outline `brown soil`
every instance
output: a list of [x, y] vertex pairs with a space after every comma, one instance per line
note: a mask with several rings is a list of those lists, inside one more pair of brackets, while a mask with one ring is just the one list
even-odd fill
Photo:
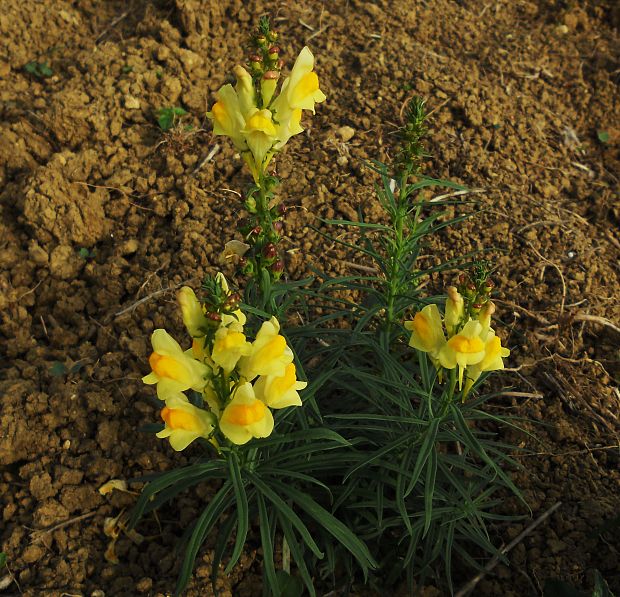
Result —
[[[339, 274], [356, 272], [307, 227], [313, 216], [352, 217], [360, 204], [370, 217], [379, 217], [372, 195], [372, 177], [360, 158], [388, 156], [402, 105], [412, 93], [426, 96], [432, 113], [430, 173], [484, 190], [476, 195], [487, 211], [438, 239], [430, 259], [452, 257], [474, 248], [495, 247], [500, 266], [498, 306], [513, 351], [506, 379], [522, 394], [504, 398], [497, 407], [547, 424], [517, 479], [536, 517], [559, 500], [561, 508], [510, 553], [511, 567], [499, 566], [476, 588], [477, 594], [515, 596], [539, 594], [546, 577], [563, 578], [582, 588], [590, 587], [595, 568], [619, 591], [618, 530], [601, 531], [618, 513], [619, 346], [620, 208], [617, 195], [620, 157], [619, 41], [620, 12], [613, 1], [397, 0], [275, 3], [195, 0], [166, 1], [3, 0], [0, 21], [0, 343], [4, 357], [0, 364], [0, 502], [2, 510], [0, 545], [15, 581], [4, 590], [29, 596], [162, 594], [173, 589], [177, 563], [172, 546], [212, 489], [203, 487], [160, 514], [159, 528], [138, 547], [126, 538], [118, 542], [119, 565], [106, 563], [103, 520], [134, 504], [135, 495], [116, 492], [103, 498], [96, 489], [107, 480], [166, 470], [187, 461], [162, 442], [135, 429], [157, 418], [151, 388], [142, 387], [151, 330], [164, 326], [181, 336], [173, 289], [215, 271], [222, 245], [233, 236], [240, 207], [230, 189], [241, 190], [249, 180], [230, 144], [200, 128], [214, 92], [243, 57], [242, 42], [267, 7], [274, 13], [289, 58], [307, 42], [313, 49], [328, 100], [308, 124], [307, 134], [293, 139], [278, 164], [283, 200], [298, 207], [288, 222], [289, 269], [298, 277], [315, 255], [328, 255], [317, 264]], [[250, 544], [241, 564], [222, 584], [234, 596], [261, 594], [256, 551]], [[190, 112], [194, 131], [162, 137], [155, 120], [156, 109], [180, 104]], [[188, 595], [208, 595], [209, 549], [204, 549]], [[42, 79], [24, 72], [25, 63], [48, 62], [54, 75]], [[528, 522], [498, 527], [498, 537], [509, 542]], [[214, 159], [198, 167], [216, 142], [220, 148]], [[353, 127], [355, 136], [343, 141], [342, 126]], [[596, 139], [599, 129], [610, 134], [606, 144]]]

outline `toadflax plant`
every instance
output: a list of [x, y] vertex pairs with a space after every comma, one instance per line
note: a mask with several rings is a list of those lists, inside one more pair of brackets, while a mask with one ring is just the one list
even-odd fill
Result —
[[[146, 483], [131, 516], [129, 528], [187, 489], [206, 482], [216, 490], [183, 537], [184, 554], [175, 594], [186, 588], [201, 546], [209, 536], [214, 541], [211, 578], [214, 590], [221, 562], [228, 574], [240, 558], [248, 536], [261, 541], [264, 595], [278, 596], [317, 595], [317, 586], [349, 588], [359, 579], [383, 588], [431, 576], [451, 590], [453, 557], [478, 567], [473, 549], [497, 555], [486, 523], [503, 517], [494, 512], [498, 492], [519, 494], [506, 469], [514, 464], [505, 445], [478, 423], [515, 424], [482, 408], [495, 394], [478, 394], [481, 383], [491, 372], [502, 369], [509, 353], [492, 327], [493, 285], [488, 264], [469, 255], [424, 268], [418, 259], [430, 236], [468, 216], [449, 216], [455, 199], [428, 200], [424, 190], [437, 186], [464, 189], [456, 184], [427, 177], [422, 172], [426, 113], [423, 100], [412, 101], [400, 134], [400, 146], [393, 164], [368, 163], [378, 176], [376, 195], [385, 215], [380, 222], [328, 220], [324, 224], [348, 228], [358, 233], [356, 244], [333, 237], [346, 251], [358, 251], [376, 272], [365, 276], [332, 278], [317, 270], [310, 280], [288, 281], [279, 246], [286, 210], [275, 198], [276, 179], [269, 171], [270, 164], [292, 136], [302, 131], [302, 115], [324, 100], [310, 50], [304, 47], [278, 90], [282, 66], [276, 34], [264, 18], [252, 40], [247, 67], [236, 67], [236, 85], [223, 85], [209, 114], [216, 134], [229, 137], [246, 162], [253, 179], [243, 202], [248, 216], [238, 227], [240, 237], [227, 242], [224, 255], [238, 261], [237, 285], [245, 275], [244, 293], [231, 290], [222, 273], [207, 277], [198, 295], [187, 286], [176, 296], [188, 335], [183, 347], [163, 329], [154, 330], [146, 384], [155, 385], [161, 407], [157, 435], [178, 452], [194, 446], [190, 465], [141, 478]], [[434, 274], [458, 267], [465, 270], [445, 296], [423, 298], [420, 290]], [[292, 313], [301, 314], [306, 323], [288, 328]]]

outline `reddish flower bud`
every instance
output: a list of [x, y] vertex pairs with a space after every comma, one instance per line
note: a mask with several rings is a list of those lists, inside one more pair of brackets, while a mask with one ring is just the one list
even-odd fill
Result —
[[278, 259], [272, 264], [271, 269], [273, 273], [279, 273], [283, 272], [284, 268], [284, 262], [280, 259]]
[[263, 78], [265, 80], [277, 80], [279, 77], [279, 73], [276, 71], [271, 70], [264, 73]]
[[279, 234], [281, 233], [284, 227], [284, 225], [282, 221], [277, 221], [273, 223], [273, 227], [275, 231]]
[[464, 285], [467, 279], [467, 278], [465, 274], [461, 273], [458, 278], [459, 283]]
[[269, 48], [268, 52], [270, 55], [273, 54], [279, 54], [280, 50], [281, 49], [277, 46], [273, 46]]
[[220, 322], [221, 320], [221, 316], [219, 313], [215, 312], [210, 312], [206, 313], [206, 318], [212, 321], [216, 322]]
[[287, 208], [285, 204], [284, 203], [280, 203], [277, 208], [278, 214], [281, 216], [285, 215]]
[[256, 225], [250, 232], [250, 234], [257, 235], [259, 235], [262, 231], [262, 230], [261, 226]]
[[268, 259], [274, 259], [277, 255], [277, 250], [276, 246], [272, 243], [267, 243], [263, 249], [263, 256]]
[[467, 284], [467, 290], [468, 290], [472, 292], [476, 291], [477, 289], [476, 285], [472, 283]]

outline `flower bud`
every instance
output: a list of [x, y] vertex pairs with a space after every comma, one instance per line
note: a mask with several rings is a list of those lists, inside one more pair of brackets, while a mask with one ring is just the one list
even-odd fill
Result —
[[262, 230], [261, 226], [256, 225], [250, 232], [250, 235], [254, 235], [258, 236], [262, 231]]
[[267, 243], [263, 249], [263, 256], [267, 259], [274, 259], [277, 255], [277, 250], [276, 246], [272, 243]]
[[277, 221], [273, 223], [273, 229], [279, 234], [281, 234], [283, 230], [284, 226], [283, 222], [281, 221]]
[[270, 70], [265, 73], [261, 81], [261, 94], [263, 102], [263, 106], [268, 106], [275, 92], [279, 75], [278, 71]]
[[215, 312], [207, 312], [206, 314], [206, 318], [211, 322], [217, 323], [221, 322], [221, 316], [219, 313]]
[[277, 59], [279, 55], [280, 49], [278, 46], [272, 46], [268, 51], [268, 56], [270, 60], [275, 60]]
[[278, 213], [280, 216], [284, 216], [286, 214], [287, 208], [285, 204], [284, 203], [280, 203], [277, 208]]
[[464, 311], [464, 301], [463, 297], [454, 286], [450, 286], [447, 290], [448, 298], [446, 302], [444, 322], [449, 335], [452, 336], [456, 331], [463, 317]]
[[245, 206], [249, 213], [256, 213], [256, 201], [253, 197], [249, 197], [245, 202]]
[[483, 330], [484, 335], [488, 331], [491, 325], [491, 319], [496, 309], [495, 304], [491, 301], [487, 301], [487, 302], [480, 311], [478, 315], [478, 321], [481, 323]]
[[281, 259], [277, 259], [273, 264], [272, 263], [271, 270], [274, 275], [274, 277], [277, 281], [280, 278], [284, 270], [284, 263]]
[[234, 311], [238, 309], [241, 301], [241, 296], [237, 293], [233, 293], [229, 295], [224, 304], [225, 311]]

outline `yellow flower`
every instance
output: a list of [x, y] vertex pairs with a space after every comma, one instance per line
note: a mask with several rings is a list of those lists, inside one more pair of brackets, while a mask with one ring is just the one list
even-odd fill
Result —
[[459, 334], [452, 336], [442, 348], [439, 353], [439, 359], [441, 366], [447, 369], [452, 369], [458, 365], [459, 369], [459, 390], [462, 386], [463, 372], [467, 366], [477, 364], [484, 358], [485, 352], [485, 345], [480, 336], [482, 330], [482, 326], [478, 321], [470, 320], [463, 328]]
[[231, 85], [227, 84], [222, 87], [217, 93], [218, 100], [212, 108], [211, 112], [207, 112], [207, 117], [213, 120], [214, 126], [213, 131], [215, 135], [224, 135], [231, 138], [236, 148], [243, 151], [247, 149], [245, 138], [242, 130], [246, 124], [237, 93]]
[[306, 109], [315, 112], [314, 105], [325, 101], [326, 97], [323, 92], [319, 89], [319, 82], [317, 74], [313, 72], [314, 64], [314, 56], [308, 47], [304, 47], [297, 58], [290, 75], [283, 83], [281, 92], [282, 102], [276, 100], [279, 109], [282, 110], [284, 101], [286, 106], [292, 109]]
[[208, 372], [208, 368], [183, 351], [177, 342], [164, 329], [158, 329], [153, 332], [151, 339], [154, 351], [148, 359], [153, 372], [142, 378], [143, 383], [151, 385], [157, 383], [157, 396], [164, 401], [170, 395], [190, 389], [201, 391], [205, 385], [205, 378]]
[[443, 330], [441, 317], [437, 305], [431, 304], [423, 308], [420, 312], [416, 313], [413, 320], [405, 322], [405, 328], [412, 332], [409, 345], [421, 351], [429, 353], [435, 359], [446, 342]]
[[[230, 314], [221, 314], [221, 325], [227, 326], [232, 323], [236, 323], [237, 322], [243, 326], [246, 322], [246, 317], [244, 313], [239, 309]], [[219, 271], [216, 275], [216, 280], [222, 289], [226, 292], [227, 296], [231, 295], [227, 281], [223, 274]]]
[[238, 445], [244, 444], [254, 437], [268, 437], [273, 430], [274, 424], [273, 416], [265, 404], [256, 398], [252, 385], [246, 382], [238, 386], [231, 400], [222, 413], [219, 424], [221, 431], [229, 440]]
[[450, 336], [454, 334], [464, 315], [464, 299], [455, 286], [450, 286], [447, 290], [448, 297], [446, 301], [444, 321], [448, 335]]
[[161, 412], [161, 417], [165, 424], [165, 428], [156, 434], [158, 438], [168, 438], [172, 448], [176, 451], [181, 451], [197, 438], [201, 437], [208, 438], [213, 431], [214, 416], [208, 412], [191, 404], [183, 393], [176, 393], [168, 396], [166, 400], [166, 405]]
[[239, 359], [243, 356], [249, 355], [251, 350], [251, 344], [247, 341], [245, 336], [242, 332], [242, 326], [238, 323], [231, 323], [228, 327], [224, 326], [220, 327], [216, 332], [211, 357], [214, 363], [222, 368], [228, 374], [234, 369]]
[[286, 366], [284, 376], [261, 376], [254, 385], [254, 390], [257, 398], [262, 401], [271, 408], [276, 409], [285, 408], [291, 406], [302, 406], [302, 401], [297, 391], [307, 387], [307, 382], [298, 381], [296, 377], [296, 368], [293, 362]]
[[293, 361], [293, 352], [287, 345], [285, 338], [279, 334], [280, 326], [276, 318], [272, 317], [270, 321], [264, 322], [256, 337], [249, 355], [241, 358], [239, 362], [239, 371], [244, 378], [251, 381], [259, 375], [283, 377], [286, 372], [286, 366]]
[[269, 110], [254, 108], [246, 118], [245, 126], [242, 130], [249, 148], [252, 154], [253, 164], [246, 156], [246, 161], [249, 165], [256, 180], [260, 172], [263, 172], [272, 156], [272, 151], [273, 147], [277, 141], [277, 131], [276, 126], [273, 121], [272, 114]]
[[277, 138], [278, 140], [274, 147], [275, 151], [281, 149], [288, 141], [290, 137], [300, 133], [304, 130], [300, 123], [302, 114], [302, 110], [298, 108], [277, 112], [278, 123], [277, 130]]
[[202, 337], [205, 335], [208, 324], [201, 304], [198, 300], [193, 290], [186, 286], [181, 288], [177, 294], [177, 300], [181, 308], [183, 321], [188, 331], [193, 338]]
[[495, 331], [489, 328], [484, 345], [484, 358], [478, 363], [467, 367], [466, 374], [466, 380], [463, 395], [463, 400], [468, 393], [475, 382], [480, 376], [482, 372], [499, 370], [504, 368], [503, 358], [510, 356], [510, 350], [501, 346], [501, 339], [495, 335]]
[[252, 247], [248, 244], [235, 239], [234, 239], [225, 243], [224, 251], [220, 255], [218, 259], [219, 263], [223, 265], [229, 261], [237, 262], [239, 257], [243, 257], [247, 251]]

